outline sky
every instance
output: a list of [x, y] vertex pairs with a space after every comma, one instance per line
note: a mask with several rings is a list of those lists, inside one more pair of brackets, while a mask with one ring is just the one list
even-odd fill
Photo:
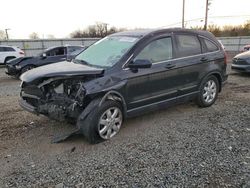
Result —
[[[57, 38], [62, 38], [69, 37], [70, 33], [76, 30], [85, 28], [89, 25], [93, 25], [97, 22], [102, 22], [107, 23], [109, 27], [113, 26], [131, 29], [138, 28], [180, 27], [182, 16], [182, 0], [21, 0], [0, 0], [0, 30], [10, 29], [8, 33], [11, 39], [19, 39], [28, 38], [32, 32], [37, 32], [42, 39], [49, 35], [53, 35]], [[208, 24], [226, 25], [227, 24], [243, 24], [246, 20], [250, 20], [250, 0], [240, 0], [236, 1], [230, 0], [212, 0], [209, 12]], [[206, 0], [185, 0], [186, 4], [185, 9], [185, 20], [196, 20], [186, 22], [187, 27], [199, 25], [204, 25], [205, 7]]]

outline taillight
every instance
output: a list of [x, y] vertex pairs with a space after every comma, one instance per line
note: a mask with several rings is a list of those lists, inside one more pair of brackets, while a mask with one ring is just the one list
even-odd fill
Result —
[[22, 51], [19, 51], [20, 56], [21, 55], [22, 55], [26, 54]]

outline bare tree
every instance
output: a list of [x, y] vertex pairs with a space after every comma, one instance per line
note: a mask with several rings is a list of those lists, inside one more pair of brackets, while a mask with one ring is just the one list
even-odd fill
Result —
[[2, 30], [0, 30], [0, 40], [6, 39], [6, 33]]
[[87, 32], [85, 32], [86, 35], [84, 36], [91, 37], [98, 37], [98, 34], [96, 25], [92, 25], [88, 27]]
[[95, 25], [91, 25], [86, 28], [87, 29], [81, 30], [77, 30], [71, 33], [70, 36], [73, 38], [93, 37], [104, 37], [110, 34], [121, 31], [125, 31], [127, 29], [123, 28], [117, 28], [113, 26], [114, 27], [110, 27], [110, 29], [107, 28], [108, 24], [99, 22], [98, 21]]
[[51, 34], [48, 34], [47, 36], [46, 34], [46, 38], [51, 39], [55, 39], [55, 36]]
[[30, 34], [29, 37], [31, 39], [39, 39], [39, 37], [38, 33], [34, 32]]
[[101, 37], [105, 37], [103, 36], [107, 35], [107, 26], [108, 24], [100, 22], [97, 22], [96, 25], [97, 34]]

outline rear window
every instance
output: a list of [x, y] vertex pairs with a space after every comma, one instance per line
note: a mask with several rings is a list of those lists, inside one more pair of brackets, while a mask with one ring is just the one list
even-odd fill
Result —
[[13, 51], [15, 51], [13, 48], [9, 47], [3, 47], [4, 51], [8, 52]]
[[82, 47], [74, 46], [70, 46], [72, 47], [68, 47], [68, 52], [67, 53], [71, 55], [76, 55], [80, 53], [84, 48]]
[[54, 56], [65, 55], [66, 54], [65, 49], [64, 47], [58, 47], [60, 48], [56, 48], [46, 51], [46, 55], [49, 56]]
[[204, 39], [205, 44], [207, 48], [208, 53], [209, 52], [218, 51], [219, 49], [214, 43], [206, 39]]
[[190, 56], [194, 55], [201, 54], [201, 47], [200, 43], [199, 38], [193, 35], [186, 35], [178, 34], [176, 35], [177, 47], [177, 56], [180, 57]]

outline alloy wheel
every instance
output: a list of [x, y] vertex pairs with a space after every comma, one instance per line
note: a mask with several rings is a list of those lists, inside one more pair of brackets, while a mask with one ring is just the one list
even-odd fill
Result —
[[106, 140], [111, 138], [116, 135], [119, 131], [121, 127], [123, 119], [121, 110], [117, 107], [112, 107], [110, 108], [109, 108], [101, 115], [98, 126], [98, 132], [101, 138], [105, 139]]
[[203, 91], [203, 98], [206, 103], [210, 103], [215, 99], [217, 91], [217, 86], [214, 80], [208, 80], [205, 85]]

